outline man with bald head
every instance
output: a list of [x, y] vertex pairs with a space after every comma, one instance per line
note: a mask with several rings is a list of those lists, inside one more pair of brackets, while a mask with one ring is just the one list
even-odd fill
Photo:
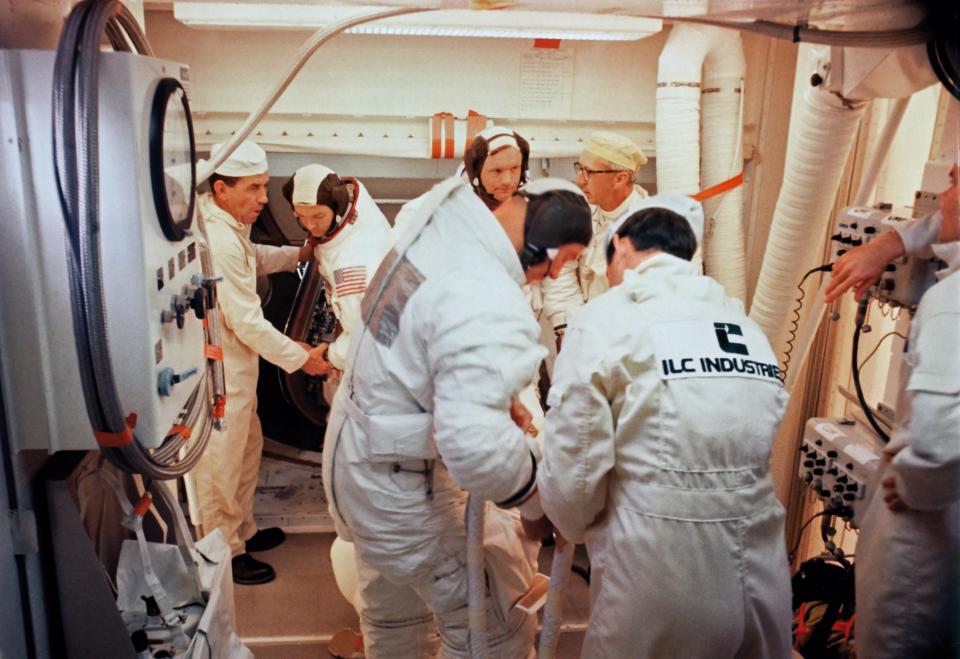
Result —
[[639, 147], [627, 137], [607, 131], [598, 131], [591, 136], [574, 166], [577, 184], [584, 193], [592, 208], [593, 238], [576, 263], [572, 263], [555, 279], [545, 280], [543, 284], [543, 307], [559, 340], [566, 326], [568, 315], [584, 304], [607, 290], [605, 249], [603, 239], [610, 224], [647, 196], [647, 192], [636, 183], [636, 171], [648, 161]]

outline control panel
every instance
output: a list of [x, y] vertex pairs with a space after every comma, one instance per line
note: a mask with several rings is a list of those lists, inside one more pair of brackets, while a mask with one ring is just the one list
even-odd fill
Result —
[[864, 513], [868, 498], [872, 494], [869, 490], [872, 478], [880, 464], [882, 449], [872, 432], [864, 426], [850, 419], [840, 418], [811, 418], [807, 422], [802, 443], [800, 447], [799, 476], [802, 482], [816, 492], [824, 500], [824, 505], [845, 511], [840, 517], [850, 520], [855, 528]]
[[[934, 273], [940, 266], [937, 259], [925, 259], [904, 255], [889, 263], [878, 284], [870, 289], [870, 295], [880, 302], [896, 306], [915, 307], [924, 293], [936, 280]], [[832, 236], [834, 256], [838, 257], [850, 249], [871, 242], [883, 234], [903, 225], [917, 222], [916, 218], [894, 209], [888, 204], [879, 204], [875, 207], [847, 207], [840, 213], [836, 231]], [[926, 193], [918, 193], [918, 209], [930, 208], [931, 203]]]

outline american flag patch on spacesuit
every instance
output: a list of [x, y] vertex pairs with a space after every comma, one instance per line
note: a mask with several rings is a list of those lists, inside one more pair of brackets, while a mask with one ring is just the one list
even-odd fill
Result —
[[353, 266], [335, 270], [334, 274], [335, 294], [338, 297], [344, 297], [349, 295], [363, 293], [366, 289], [366, 270], [364, 266]]

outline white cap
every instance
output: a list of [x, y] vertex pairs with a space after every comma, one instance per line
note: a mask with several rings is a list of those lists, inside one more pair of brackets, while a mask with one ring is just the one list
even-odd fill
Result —
[[[240, 143], [225, 161], [215, 169], [214, 173], [224, 176], [235, 177], [253, 176], [266, 173], [268, 169], [267, 156], [265, 151], [253, 141], [246, 140]], [[224, 147], [225, 143], [216, 143], [211, 149], [211, 158]], [[198, 169], [203, 169], [208, 161], [201, 161], [198, 165]]]
[[329, 168], [319, 164], [312, 164], [299, 168], [295, 173], [293, 179], [294, 183], [291, 202], [295, 205], [306, 205], [313, 206], [317, 205], [317, 195], [319, 186], [327, 176], [336, 173]]
[[663, 208], [673, 211], [688, 221], [699, 246], [702, 239], [704, 223], [704, 214], [702, 204], [686, 195], [674, 193], [663, 193], [644, 198], [635, 203], [624, 213], [611, 224], [608, 230], [605, 243], [609, 245], [615, 235], [627, 220], [638, 211], [649, 208]]
[[487, 144], [487, 153], [491, 154], [500, 149], [506, 146], [511, 146], [520, 150], [520, 148], [513, 131], [505, 128], [493, 125], [477, 133], [476, 138], [482, 138]]

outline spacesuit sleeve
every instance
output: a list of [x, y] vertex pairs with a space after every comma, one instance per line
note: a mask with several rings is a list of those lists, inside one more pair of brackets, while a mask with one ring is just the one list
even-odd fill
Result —
[[274, 327], [263, 315], [258, 294], [242, 284], [246, 268], [245, 258], [239, 246], [215, 244], [212, 253], [216, 271], [223, 279], [218, 285], [218, 299], [225, 323], [237, 336], [239, 340], [268, 361], [291, 373], [301, 368], [308, 358], [307, 351]]
[[299, 252], [299, 248], [294, 246], [285, 246], [279, 247], [257, 244], [253, 244], [256, 255], [256, 266], [258, 275], [265, 275], [277, 272], [292, 272], [297, 267]]
[[555, 279], [548, 277], [542, 280], [543, 310], [555, 331], [561, 330], [565, 328], [569, 316], [585, 303], [577, 275], [578, 260], [572, 260], [564, 264], [559, 274]]
[[607, 475], [614, 466], [614, 421], [604, 382], [600, 352], [607, 344], [601, 335], [574, 324], [566, 333], [563, 350], [558, 355], [549, 397], [543, 443], [543, 458], [538, 477], [541, 506], [564, 538], [574, 542], [582, 542], [585, 531], [607, 505]]
[[892, 468], [901, 497], [909, 507], [921, 510], [942, 509], [960, 500], [960, 354], [956, 349], [960, 324], [960, 313], [940, 313], [925, 321], [912, 349], [917, 361], [912, 369], [907, 388], [912, 393], [910, 417], [906, 446], [893, 457]]
[[929, 247], [938, 241], [940, 226], [942, 214], [938, 211], [928, 215], [914, 223], [910, 223], [905, 226], [896, 225], [894, 228], [901, 239], [907, 255], [923, 258], [931, 258], [933, 254]]
[[478, 278], [471, 280], [465, 289], [462, 277], [459, 287], [439, 291], [424, 302], [421, 313], [433, 315], [423, 339], [428, 365], [434, 384], [434, 433], [437, 449], [454, 482], [470, 493], [506, 507], [523, 506], [535, 498], [535, 476], [539, 454], [538, 446], [512, 420], [509, 413], [511, 399], [532, 381], [545, 350], [537, 344], [538, 329], [518, 287], [513, 291], [504, 291], [502, 282], [486, 282]]
[[[332, 365], [341, 371], [345, 370], [351, 337], [361, 323], [361, 305], [366, 288], [368, 276], [370, 273], [368, 269], [358, 265], [363, 271], [363, 290], [349, 293], [345, 295], [339, 295], [335, 292], [331, 296], [331, 304], [335, 314], [343, 330], [335, 341], [330, 345], [327, 354], [327, 359]], [[338, 286], [331, 286], [335, 291]]]

